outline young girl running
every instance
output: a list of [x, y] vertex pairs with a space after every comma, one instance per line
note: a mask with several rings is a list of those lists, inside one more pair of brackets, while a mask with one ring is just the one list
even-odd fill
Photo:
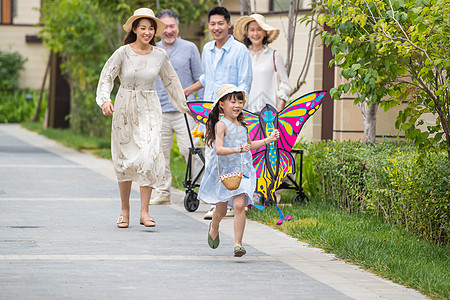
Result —
[[[279, 138], [279, 130], [274, 130], [270, 136], [264, 139], [256, 141], [251, 141], [247, 133], [247, 129], [242, 110], [246, 103], [247, 93], [231, 84], [224, 84], [217, 92], [217, 98], [213, 105], [206, 124], [205, 144], [212, 149], [209, 161], [199, 189], [198, 198], [203, 201], [216, 206], [208, 232], [208, 245], [215, 250], [219, 245], [219, 226], [220, 222], [227, 212], [227, 204], [234, 208], [235, 213], [234, 220], [234, 256], [239, 257], [245, 254], [247, 250], [241, 245], [246, 221], [245, 207], [251, 203], [251, 198], [256, 186], [256, 174], [252, 162], [251, 150], [256, 149], [273, 142]], [[228, 190], [219, 179], [219, 175], [242, 171], [243, 175], [239, 187], [234, 190]], [[224, 114], [220, 120], [219, 114]]]

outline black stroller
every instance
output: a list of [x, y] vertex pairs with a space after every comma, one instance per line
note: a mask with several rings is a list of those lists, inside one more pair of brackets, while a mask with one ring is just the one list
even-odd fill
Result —
[[[197, 198], [197, 193], [193, 190], [200, 186], [199, 181], [201, 176], [205, 169], [205, 159], [203, 149], [205, 148], [195, 147], [194, 145], [193, 138], [190, 129], [189, 123], [186, 114], [184, 114], [185, 119], [191, 146], [189, 149], [189, 153], [186, 170], [185, 179], [183, 182], [183, 185], [186, 190], [186, 193], [184, 199], [184, 206], [187, 211], [192, 212], [196, 211], [199, 206], [199, 201]], [[193, 163], [194, 155], [198, 155], [200, 159], [203, 164], [200, 170], [193, 180]]]
[[291, 151], [294, 157], [296, 156], [296, 160], [298, 163], [298, 156], [300, 156], [300, 171], [298, 183], [296, 182], [295, 173], [286, 175], [285, 179], [277, 189], [277, 190], [281, 190], [285, 189], [294, 190], [297, 192], [292, 199], [292, 204], [301, 204], [305, 202], [310, 202], [303, 190], [302, 185], [302, 178], [303, 158], [304, 150], [292, 148]]

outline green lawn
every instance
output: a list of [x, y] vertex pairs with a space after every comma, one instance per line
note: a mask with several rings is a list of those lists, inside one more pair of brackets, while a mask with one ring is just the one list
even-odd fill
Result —
[[298, 206], [282, 206], [283, 214], [292, 216], [292, 221], [286, 221], [280, 226], [275, 225], [279, 215], [274, 207], [267, 208], [263, 211], [254, 209], [247, 214], [248, 218], [271, 226], [313, 246], [321, 248], [330, 253], [334, 253], [338, 257], [346, 261], [351, 262], [394, 282], [414, 288], [431, 297], [439, 299], [450, 299], [450, 254], [449, 247], [431, 245], [420, 237], [407, 231], [403, 228], [385, 222], [370, 216], [346, 213], [326, 203], [316, 201], [311, 203]]
[[[422, 238], [398, 226], [386, 223], [373, 217], [359, 214], [349, 214], [321, 201], [312, 201], [311, 203], [298, 206], [283, 205], [283, 214], [292, 216], [292, 221], [286, 221], [280, 226], [275, 225], [278, 218], [278, 213], [274, 207], [268, 207], [264, 211], [254, 210], [248, 212], [248, 218], [271, 226], [313, 246], [321, 248], [344, 260], [358, 265], [385, 278], [397, 283], [414, 288], [434, 299], [450, 299], [450, 250], [448, 246], [439, 246], [431, 245]], [[23, 123], [24, 127], [38, 132], [67, 146], [80, 150], [87, 150], [97, 156], [110, 159], [110, 151], [109, 138], [102, 138], [98, 139], [75, 134], [69, 130], [43, 129], [39, 124], [31, 123]], [[186, 170], [186, 163], [179, 153], [175, 142], [172, 151], [171, 167], [174, 186], [183, 190], [183, 183]], [[282, 202], [289, 202], [293, 195], [292, 191], [282, 192]]]
[[87, 135], [73, 133], [70, 129], [52, 129], [54, 128], [43, 129], [43, 125], [39, 123], [29, 122], [25, 122], [20, 124], [29, 130], [36, 132], [47, 137], [56, 141], [65, 146], [78, 150], [83, 150], [88, 151], [100, 157], [105, 158], [111, 158], [110, 149], [110, 137], [94, 138]]

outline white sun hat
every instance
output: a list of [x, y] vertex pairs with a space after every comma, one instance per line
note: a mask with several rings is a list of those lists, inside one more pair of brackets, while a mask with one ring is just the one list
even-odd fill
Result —
[[215, 93], [217, 94], [217, 98], [216, 99], [212, 105], [211, 110], [220, 100], [221, 99], [228, 94], [235, 92], [242, 92], [244, 96], [244, 107], [245, 107], [247, 100], [247, 96], [248, 96], [247, 92], [242, 89], [239, 88], [232, 84], [225, 84]]
[[250, 22], [255, 21], [259, 24], [259, 26], [267, 32], [268, 43], [272, 42], [279, 36], [280, 30], [268, 24], [264, 16], [260, 14], [252, 14], [252, 15], [240, 17], [235, 23], [234, 28], [234, 37], [238, 40], [242, 42], [244, 41], [244, 37], [247, 30], [247, 26]]
[[134, 21], [140, 18], [148, 18], [152, 19], [156, 22], [157, 26], [155, 34], [155, 36], [161, 36], [165, 28], [165, 23], [155, 17], [154, 11], [148, 8], [140, 8], [136, 10], [135, 9], [133, 16], [131, 16], [123, 26], [123, 28], [126, 32], [130, 32], [132, 28], [132, 25]]

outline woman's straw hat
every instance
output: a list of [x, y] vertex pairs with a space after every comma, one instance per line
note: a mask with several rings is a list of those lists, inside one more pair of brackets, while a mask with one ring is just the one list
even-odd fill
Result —
[[164, 23], [157, 18], [156, 18], [154, 13], [151, 9], [147, 8], [140, 8], [136, 10], [135, 9], [133, 16], [131, 16], [123, 26], [123, 28], [126, 32], [130, 32], [132, 28], [132, 25], [134, 21], [140, 18], [148, 18], [152, 19], [156, 22], [157, 26], [155, 34], [155, 36], [161, 36], [165, 28], [165, 23]]
[[242, 89], [239, 88], [232, 84], [225, 84], [216, 92], [217, 96], [217, 97], [212, 106], [211, 109], [219, 102], [219, 100], [228, 94], [235, 92], [242, 92], [244, 96], [244, 107], [245, 107], [247, 100], [247, 92], [246, 92]]
[[267, 32], [267, 36], [268, 38], [267, 42], [270, 43], [272, 42], [279, 36], [280, 30], [266, 23], [265, 17], [259, 14], [253, 14], [249, 16], [243, 16], [239, 18], [236, 22], [234, 26], [234, 37], [238, 40], [242, 42], [244, 41], [244, 36], [247, 30], [247, 26], [250, 22], [255, 21], [259, 24], [259, 26]]

